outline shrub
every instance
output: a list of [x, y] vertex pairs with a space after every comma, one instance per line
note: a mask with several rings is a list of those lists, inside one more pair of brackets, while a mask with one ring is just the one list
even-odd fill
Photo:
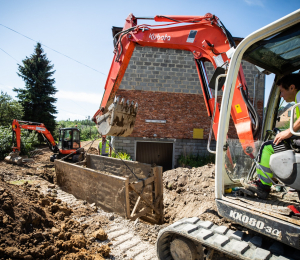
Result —
[[98, 134], [99, 134], [97, 128], [94, 126], [89, 126], [85, 127], [81, 127], [80, 135], [81, 141], [85, 141], [92, 140], [96, 138], [97, 138]]
[[130, 155], [123, 151], [119, 151], [118, 153], [117, 151], [117, 154], [114, 152], [113, 151], [111, 157], [120, 159], [125, 160], [132, 160], [130, 156]]
[[213, 154], [204, 154], [198, 155], [200, 154], [195, 155], [191, 154], [187, 155], [183, 155], [183, 153], [178, 159], [178, 165], [183, 167], [187, 166], [194, 167], [200, 167], [205, 165], [209, 163], [214, 163], [215, 161], [215, 155]]
[[[0, 126], [0, 158], [1, 160], [5, 158], [10, 152], [12, 152], [12, 132], [11, 127], [8, 127]], [[27, 154], [35, 148], [39, 143], [38, 138], [38, 134], [35, 132], [30, 132], [22, 129], [21, 134], [21, 154]], [[13, 145], [16, 145], [15, 142]]]

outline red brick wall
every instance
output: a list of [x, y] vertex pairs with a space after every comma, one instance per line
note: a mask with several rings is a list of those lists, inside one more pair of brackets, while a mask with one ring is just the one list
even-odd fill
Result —
[[[155, 133], [157, 138], [193, 139], [193, 128], [200, 128], [204, 129], [204, 139], [208, 139], [210, 127], [211, 119], [208, 115], [202, 94], [193, 94], [173, 93], [133, 90], [123, 90], [119, 89], [116, 95], [124, 97], [127, 100], [138, 102], [138, 113], [134, 130], [130, 137], [153, 137]], [[229, 132], [229, 137], [236, 138], [236, 131], [231, 121]], [[166, 120], [166, 124], [160, 123], [146, 123], [145, 119], [160, 120]], [[261, 100], [258, 104], [258, 109], [261, 116], [262, 114], [263, 103]]]

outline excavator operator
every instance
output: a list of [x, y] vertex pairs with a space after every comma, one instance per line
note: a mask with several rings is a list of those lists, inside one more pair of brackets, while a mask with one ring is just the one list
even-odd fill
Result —
[[[256, 171], [258, 176], [258, 180], [248, 181], [241, 179], [241, 183], [244, 187], [244, 188], [257, 194], [257, 196], [265, 200], [269, 195], [272, 184], [271, 180], [264, 174], [267, 174], [271, 179], [273, 176], [269, 163], [271, 155], [274, 154], [274, 147], [276, 150], [280, 146], [284, 146], [288, 149], [290, 149], [289, 145], [283, 141], [288, 139], [292, 137], [292, 132], [291, 134], [290, 129], [286, 129], [276, 135], [274, 140], [264, 142], [261, 147], [258, 156], [258, 162], [261, 168], [262, 169], [256, 168]], [[281, 97], [287, 102], [293, 102], [300, 103], [300, 74], [290, 74], [281, 78], [277, 83], [277, 85], [280, 89]], [[300, 128], [300, 114], [299, 107], [296, 107], [296, 113], [297, 119], [294, 124], [294, 131], [297, 132]]]
[[67, 133], [69, 134], [67, 138], [68, 144], [68, 148], [71, 149], [72, 149], [72, 145], [73, 133], [74, 132], [70, 131]]

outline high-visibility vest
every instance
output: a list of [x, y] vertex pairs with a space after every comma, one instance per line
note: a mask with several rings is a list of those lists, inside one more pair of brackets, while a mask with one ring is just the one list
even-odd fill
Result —
[[[297, 120], [300, 116], [300, 112], [299, 107], [296, 107], [296, 112]], [[297, 96], [300, 91], [300, 90], [299, 90], [296, 95], [295, 98], [295, 103], [297, 104], [298, 103], [297, 100]]]

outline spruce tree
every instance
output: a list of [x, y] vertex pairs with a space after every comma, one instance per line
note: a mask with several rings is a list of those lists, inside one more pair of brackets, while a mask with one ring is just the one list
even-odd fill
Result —
[[55, 72], [53, 69], [54, 65], [51, 65], [51, 61], [48, 60], [42, 48], [40, 43], [37, 43], [33, 54], [29, 57], [27, 57], [22, 61], [23, 65], [18, 64], [18, 70], [17, 74], [25, 81], [25, 89], [14, 89], [21, 104], [23, 106], [24, 112], [23, 120], [44, 123], [47, 128], [50, 132], [53, 132], [55, 128], [55, 115], [57, 112], [55, 105], [54, 105], [57, 99], [53, 97], [57, 91], [54, 85], [55, 81], [52, 77]]

